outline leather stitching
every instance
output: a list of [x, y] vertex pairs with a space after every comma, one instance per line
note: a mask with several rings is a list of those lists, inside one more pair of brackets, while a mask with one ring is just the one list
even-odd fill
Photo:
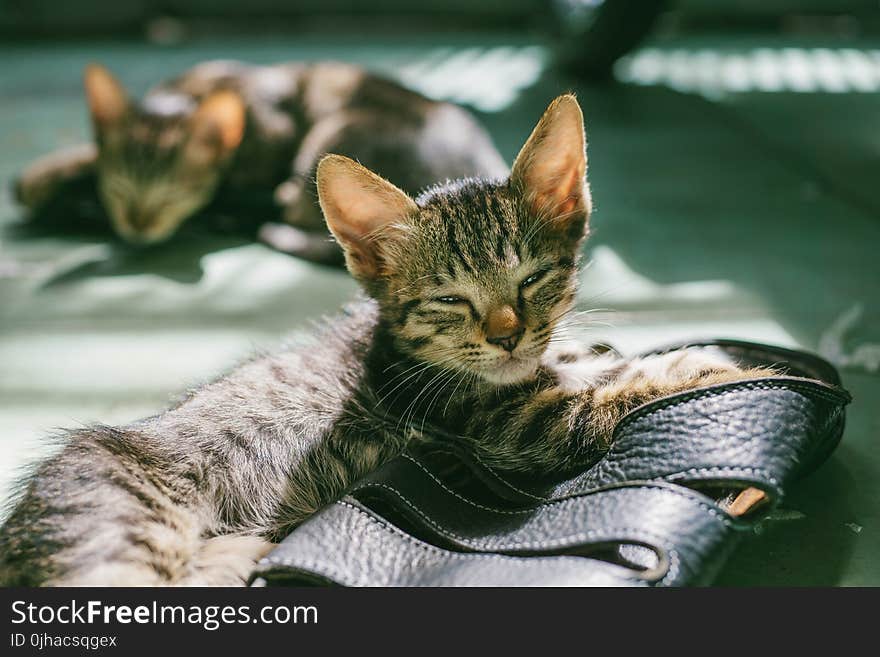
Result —
[[667, 475], [657, 479], [663, 479], [667, 478], [671, 481], [681, 478], [689, 474], [712, 474], [716, 473], [725, 474], [736, 474], [742, 472], [761, 476], [766, 479], [766, 483], [768, 483], [775, 487], [779, 487], [779, 480], [771, 474], [769, 470], [762, 468], [758, 468], [747, 466], [711, 466], [707, 467], [692, 468]]
[[[324, 563], [320, 563], [314, 560], [295, 561], [290, 558], [268, 557], [260, 561], [260, 566], [281, 566], [294, 569], [299, 571], [315, 573], [341, 583], [352, 580], [348, 574]], [[446, 552], [439, 555], [450, 560], [457, 558], [465, 560], [471, 560], [521, 562], [535, 558], [533, 557], [520, 557], [471, 553], [467, 554], [459, 554], [451, 552]], [[679, 570], [677, 562], [674, 571], [671, 556], [669, 569], [665, 577], [652, 583], [651, 579], [629, 576], [619, 573], [608, 573], [609, 577], [642, 585], [667, 586], [669, 577], [674, 572], [677, 577]], [[541, 559], [564, 559], [581, 558], [568, 555], [556, 555], [548, 557], [537, 557]], [[355, 583], [356, 586], [388, 586], [375, 583]], [[267, 576], [266, 569], [256, 572]], [[599, 560], [592, 559], [593, 563], [600, 563]], [[426, 549], [431, 546], [420, 546]], [[626, 569], [624, 565], [619, 568]]]
[[[778, 479], [768, 469], [745, 466], [708, 466], [706, 467], [692, 468], [651, 478], [652, 481], [667, 482], [673, 483], [689, 474], [710, 474], [717, 473], [733, 475], [742, 472], [746, 472], [763, 477], [766, 481], [760, 483], [767, 483], [776, 488], [775, 494], [780, 494], [781, 485]], [[579, 497], [600, 490], [602, 486], [582, 490], [565, 497], [542, 497], [530, 494], [517, 488], [473, 454], [482, 466], [498, 480], [515, 491], [542, 502], [552, 503], [575, 496]], [[607, 460], [607, 456], [601, 458], [594, 467]], [[620, 482], [614, 481], [615, 484], [625, 484], [626, 481]]]
[[[447, 486], [423, 464], [407, 454], [402, 454], [403, 458], [413, 463], [426, 474], [445, 491], [463, 502], [481, 510], [508, 515], [520, 515], [533, 513], [535, 510], [552, 506], [557, 503], [585, 497], [583, 494], [558, 500], [521, 510], [509, 510], [486, 506], [470, 500]], [[682, 477], [687, 474], [708, 474], [718, 472], [728, 472], [732, 474], [740, 471], [763, 475], [773, 486], [777, 486], [777, 480], [765, 470], [756, 468], [744, 467], [739, 468], [729, 467], [709, 467], [705, 468], [694, 468], [655, 479], [663, 482], [667, 476], [671, 480]], [[400, 491], [384, 484], [368, 484], [364, 486], [380, 485], [394, 491], [405, 501], [415, 508], [414, 503], [404, 497]], [[717, 513], [713, 508], [697, 500], [693, 500], [711, 514]], [[676, 491], [671, 491], [666, 488], [661, 488], [674, 494], [681, 495]], [[631, 488], [648, 488], [644, 486], [634, 486]]]
[[700, 388], [685, 394], [676, 395], [667, 399], [651, 402], [623, 417], [616, 425], [612, 437], [612, 442], [622, 430], [634, 422], [652, 413], [669, 409], [699, 398], [717, 397], [738, 392], [742, 390], [793, 390], [809, 396], [814, 396], [833, 403], [839, 404], [844, 402], [842, 398], [829, 392], [809, 386], [802, 385], [794, 381], [784, 381], [784, 384], [774, 384], [767, 379], [763, 380], [738, 382], [731, 384], [725, 384], [719, 388]]
[[[539, 497], [518, 489], [481, 461], [480, 462], [494, 477], [512, 489], [545, 503], [525, 510], [515, 511], [504, 510], [483, 506], [469, 500], [447, 487], [421, 463], [405, 454], [403, 455], [418, 466], [444, 489], [459, 499], [478, 508], [499, 513], [518, 514], [530, 512], [543, 507], [547, 507], [557, 503], [579, 498], [603, 490], [613, 490], [600, 487], [577, 492], [564, 497], [553, 498], [547, 497]], [[709, 474], [716, 471], [730, 471], [731, 475], [739, 471], [749, 472], [765, 476], [769, 483], [778, 488], [778, 480], [766, 470], [743, 466], [738, 468], [718, 467], [694, 468], [676, 473], [653, 478], [652, 480], [672, 482], [686, 474]], [[711, 514], [723, 520], [728, 527], [733, 526], [728, 523], [729, 514], [720, 515], [717, 508], [675, 490], [663, 487], [655, 487], [661, 490], [684, 497], [694, 502]], [[398, 491], [388, 486], [383, 486], [395, 492], [410, 505], [415, 506]], [[649, 488], [645, 485], [623, 486], [629, 488]], [[354, 489], [356, 490], [372, 485], [381, 485], [369, 483]], [[626, 481], [613, 483], [626, 484]]]
[[[646, 489], [659, 490], [683, 498], [696, 505], [725, 523], [728, 527], [732, 526], [726, 514], [722, 514], [718, 508], [693, 497], [693, 492], [687, 489], [690, 494], [671, 488], [646, 484], [636, 484], [624, 485], [628, 482], [620, 482], [624, 484], [617, 488], [600, 488], [573, 494], [561, 498], [551, 499], [546, 503], [534, 506], [523, 510], [509, 511], [482, 506], [469, 500], [450, 490], [441, 484], [442, 487], [464, 502], [481, 509], [504, 514], [521, 514], [553, 506], [571, 503], [572, 501], [608, 490]], [[396, 488], [385, 483], [377, 482], [368, 482], [353, 489], [353, 492], [368, 487], [380, 487], [391, 491], [399, 496], [404, 501], [418, 511], [417, 506]], [[423, 470], [436, 481], [435, 477], [420, 464], [416, 463]]]
[[[640, 528], [632, 527], [612, 527], [600, 531], [592, 530], [555, 537], [555, 541], [534, 542], [520, 541], [512, 541], [504, 545], [525, 549], [544, 549], [558, 547], [560, 542], [576, 541], [580, 542], [593, 540], [596, 536], [605, 536], [618, 532], [622, 534], [631, 534], [634, 540], [643, 540], [656, 543], [655, 547], [664, 549], [672, 557], [674, 546], [658, 535]], [[384, 488], [396, 494], [403, 501], [430, 526], [443, 535], [453, 538], [465, 545], [477, 549], [504, 549], [486, 542], [464, 537], [442, 526], [430, 517], [420, 508], [395, 488], [383, 483], [373, 483], [368, 485]], [[727, 517], [721, 515], [718, 510], [709, 507], [697, 501], [698, 505], [721, 522], [727, 528], [731, 528], [731, 524]], [[556, 505], [570, 505], [578, 498], [570, 498], [553, 503]], [[673, 490], [663, 489], [692, 501], [690, 497]], [[655, 489], [661, 487], [655, 487], [642, 485], [629, 487]]]
[[[623, 527], [610, 530], [614, 532], [633, 533], [656, 542], [656, 547], [664, 549], [669, 557], [669, 565], [663, 578], [655, 584], [664, 587], [679, 576], [681, 561], [677, 549], [657, 535], [640, 529]], [[404, 458], [414, 464], [444, 490], [458, 499], [476, 508], [496, 513], [511, 515], [519, 515], [532, 512], [536, 509], [550, 506], [576, 499], [559, 500], [530, 509], [517, 511], [500, 509], [486, 506], [469, 500], [447, 486], [421, 463], [409, 455], [404, 453]], [[493, 549], [491, 545], [467, 539], [443, 527], [426, 515], [420, 508], [397, 489], [386, 484], [376, 483], [367, 485], [378, 486], [394, 492], [426, 522], [436, 530], [463, 543]], [[751, 472], [762, 475], [775, 486], [778, 481], [767, 470], [745, 466], [741, 468], [712, 467], [706, 468], [692, 468], [677, 475], [682, 475], [686, 473], [701, 474], [716, 472]], [[534, 499], [545, 501], [549, 500], [520, 490], [502, 477], [474, 454], [477, 461], [497, 479], [514, 490]], [[727, 514], [722, 515], [718, 510], [702, 502], [696, 501], [698, 506], [722, 522], [725, 527], [731, 527]], [[589, 530], [587, 532], [559, 537], [557, 541], [589, 540], [600, 532]], [[549, 547], [554, 544], [547, 542], [531, 543], [516, 541], [509, 545], [526, 548], [537, 549]], [[677, 491], [661, 488], [664, 490], [693, 501], [690, 497]], [[643, 485], [638, 488], [649, 488]]]
[[[444, 490], [460, 500], [479, 509], [501, 514], [514, 515], [530, 514], [534, 510], [530, 508], [519, 510], [508, 510], [491, 507], [480, 504], [464, 497], [460, 494], [448, 487], [422, 464], [407, 454], [402, 454], [403, 458], [411, 462], [418, 467], [434, 481], [438, 485]], [[399, 495], [403, 496], [398, 492]]]
[[[463, 558], [469, 557], [481, 557], [499, 559], [523, 559], [512, 555], [494, 555], [478, 554], [462, 555], [420, 542], [392, 526], [382, 522], [368, 513], [344, 501], [338, 502], [364, 515], [368, 520], [391, 532], [405, 537], [416, 545], [426, 549], [431, 548], [441, 554]], [[669, 556], [669, 566], [663, 578], [655, 583], [665, 586], [679, 571], [680, 558], [676, 548], [651, 532], [633, 528], [616, 528], [612, 531], [641, 533], [645, 537], [656, 542], [655, 548], [663, 549]], [[417, 507], [397, 490], [386, 486], [395, 492], [429, 523], [442, 532], [443, 528], [436, 524]], [[589, 540], [589, 535], [599, 533], [591, 530], [577, 534], [561, 537], [559, 541], [566, 541], [573, 540], [578, 541]], [[646, 582], [651, 581], [643, 578], [620, 575], [621, 578], [639, 582]], [[445, 533], [467, 544], [467, 539], [450, 532]], [[534, 546], [539, 548], [552, 547], [549, 543], [539, 543]], [[527, 548], [533, 547], [528, 544], [515, 542], [512, 544]], [[485, 549], [494, 549], [488, 544]]]
[[677, 579], [680, 571], [680, 560], [677, 551], [673, 548], [669, 550], [670, 558], [669, 568], [664, 576], [657, 584], [657, 586], [666, 586], [675, 579]]
[[497, 480], [512, 490], [523, 495], [538, 501], [545, 502], [551, 501], [552, 498], [536, 495], [524, 490], [522, 490], [504, 478], [481, 459], [475, 450], [472, 454], [476, 461]]

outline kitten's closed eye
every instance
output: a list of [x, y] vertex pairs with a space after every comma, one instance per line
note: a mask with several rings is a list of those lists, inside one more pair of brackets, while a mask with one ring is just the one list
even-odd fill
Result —
[[450, 295], [446, 296], [442, 296], [433, 298], [432, 300], [439, 303], [450, 305], [460, 305], [465, 304], [470, 305], [470, 301], [462, 297]]
[[539, 270], [524, 279], [520, 284], [519, 288], [523, 290], [533, 285], [543, 278], [548, 272], [548, 270]]

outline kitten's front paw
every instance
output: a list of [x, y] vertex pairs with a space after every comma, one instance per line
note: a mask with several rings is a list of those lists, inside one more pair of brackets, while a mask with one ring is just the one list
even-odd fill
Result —
[[181, 584], [185, 586], [242, 586], [246, 584], [256, 562], [276, 546], [258, 537], [231, 535], [229, 536], [220, 536], [205, 540], [199, 552], [192, 561], [190, 574]]
[[616, 422], [625, 414], [640, 405], [662, 397], [717, 384], [763, 377], [777, 374], [771, 368], [741, 368], [720, 349], [706, 347], [685, 349], [637, 358], [627, 363], [616, 377], [596, 389], [593, 394], [593, 411], [591, 417], [595, 435], [605, 442], [610, 441]]
[[643, 403], [659, 397], [716, 384], [770, 376], [777, 373], [770, 368], [741, 368], [722, 350], [712, 347], [695, 347], [636, 358], [629, 362], [613, 381], [597, 390], [597, 400], [606, 404], [624, 401], [627, 406], [637, 403]]
[[696, 383], [695, 387], [771, 376], [779, 374], [776, 370], [766, 367], [758, 367], [744, 368], [727, 353], [718, 347], [708, 346], [685, 349], [685, 354], [673, 369], [672, 374], [683, 380], [692, 380]]
[[742, 377], [746, 372], [736, 364], [721, 350], [713, 347], [693, 347], [639, 358], [631, 361], [621, 374], [620, 379], [624, 381], [649, 380], [659, 387], [679, 388], [682, 383], [710, 380], [717, 382], [731, 380]]

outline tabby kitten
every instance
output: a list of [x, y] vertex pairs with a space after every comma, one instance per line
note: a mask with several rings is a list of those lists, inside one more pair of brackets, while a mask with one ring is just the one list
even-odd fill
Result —
[[205, 62], [149, 91], [140, 103], [130, 99], [121, 84], [103, 66], [87, 66], [84, 81], [96, 142], [53, 153], [28, 167], [16, 183], [16, 196], [27, 208], [37, 211], [69, 192], [71, 181], [91, 179], [118, 235], [129, 242], [148, 245], [169, 239], [187, 219], [216, 200], [218, 205], [274, 196], [285, 224], [266, 224], [260, 236], [274, 247], [314, 260], [342, 263], [341, 252], [329, 237], [317, 204], [314, 184], [317, 162], [327, 151], [351, 156], [413, 193], [438, 181], [468, 176], [495, 177], [506, 175], [508, 169], [483, 128], [466, 111], [447, 103], [436, 102], [353, 65], [329, 62], [250, 66], [234, 61]]
[[451, 433], [467, 439], [485, 462], [503, 469], [539, 473], [589, 464], [607, 450], [614, 425], [631, 408], [655, 398], [699, 386], [767, 374], [760, 370], [744, 370], [703, 350], [691, 350], [630, 360], [584, 354], [578, 368], [569, 350], [559, 359], [547, 346], [575, 299], [577, 265], [591, 207], [582, 114], [573, 95], [554, 100], [519, 154], [508, 180], [465, 179], [430, 189], [416, 200], [352, 160], [334, 154], [323, 159], [317, 171], [318, 193], [327, 224], [344, 249], [348, 268], [368, 294], [318, 329], [306, 343], [247, 363], [192, 393], [171, 410], [124, 427], [99, 426], [68, 433], [63, 450], [37, 467], [0, 534], [0, 580], [7, 585], [241, 584], [258, 556], [317, 510], [340, 496], [352, 483], [401, 452], [411, 442]]

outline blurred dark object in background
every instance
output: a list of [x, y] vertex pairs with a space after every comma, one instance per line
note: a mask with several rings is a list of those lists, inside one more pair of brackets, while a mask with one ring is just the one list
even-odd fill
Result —
[[609, 76], [614, 62], [634, 48], [651, 29], [663, 9], [667, 4], [667, 0], [552, 0], [561, 37], [558, 52], [560, 62], [564, 67], [587, 77], [600, 78]]
[[880, 2], [876, 0], [737, 0], [725, 2], [710, 0], [430, 0], [415, 3], [404, 0], [377, 0], [355, 4], [338, 0], [190, 0], [81, 0], [75, 3], [60, 3], [54, 0], [0, 0], [0, 38], [19, 41], [42, 38], [143, 38], [158, 45], [171, 46], [202, 36], [224, 34], [303, 34], [332, 26], [336, 33], [400, 32], [410, 26], [436, 30], [501, 29], [526, 30], [556, 42], [561, 63], [568, 69], [585, 77], [605, 77], [614, 63], [653, 30], [678, 33], [694, 30], [771, 30], [784, 33], [833, 35], [845, 38], [880, 31]]
[[600, 78], [609, 76], [614, 62], [638, 44], [651, 29], [660, 13], [667, 4], [667, 0], [551, 0], [561, 37], [557, 56], [564, 67], [587, 77]]

